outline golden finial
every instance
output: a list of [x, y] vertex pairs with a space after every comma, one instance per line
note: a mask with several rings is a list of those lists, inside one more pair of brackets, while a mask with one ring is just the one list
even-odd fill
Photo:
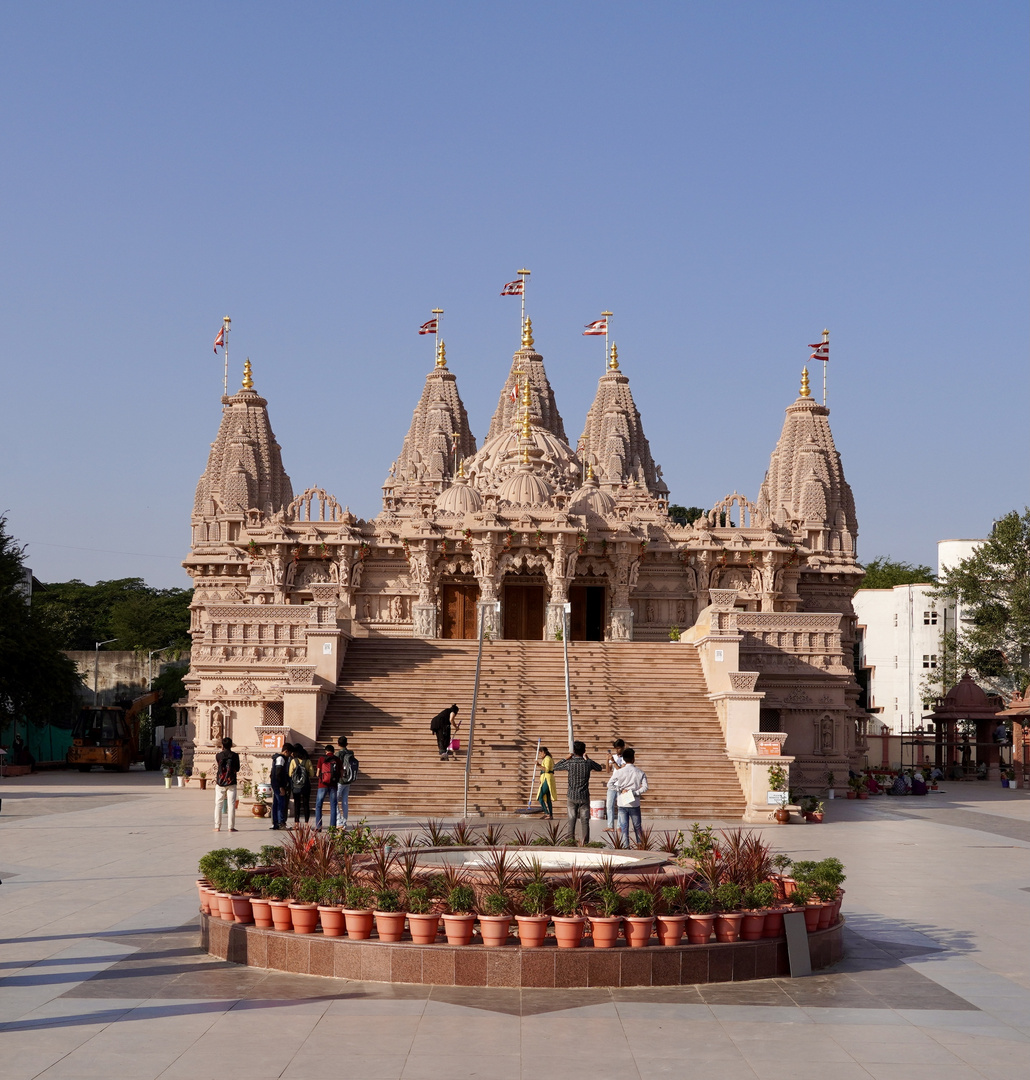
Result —
[[594, 474], [592, 464], [588, 462], [587, 467], [587, 473], [586, 478], [588, 482], [594, 479]]
[[463, 479], [465, 478], [464, 463], [463, 458], [459, 463], [458, 473], [458, 477]]
[[811, 394], [809, 383], [809, 375], [807, 365], [803, 370], [801, 382], [801, 387], [799, 396], [802, 398], [809, 398]]
[[531, 348], [535, 345], [532, 331], [532, 325], [531, 318], [526, 317], [523, 329], [522, 342], [522, 348]]
[[242, 385], [243, 389], [249, 390], [253, 389], [252, 372], [251, 364], [249, 357], [245, 360], [244, 369], [244, 373]]
[[523, 380], [522, 404], [523, 410], [522, 437], [525, 441], [531, 439], [531, 422], [530, 418], [531, 400], [529, 378]]
[[616, 343], [612, 342], [610, 349], [610, 354], [608, 366], [609, 370], [616, 371], [619, 369], [618, 355]]
[[446, 356], [445, 343], [442, 339], [438, 342], [437, 349], [436, 364], [434, 365], [438, 368], [446, 368]]

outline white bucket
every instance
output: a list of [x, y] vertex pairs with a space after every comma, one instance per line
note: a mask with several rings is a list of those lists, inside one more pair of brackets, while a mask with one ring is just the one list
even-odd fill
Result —
[[606, 818], [606, 804], [605, 800], [591, 800], [590, 805], [590, 819], [602, 820]]

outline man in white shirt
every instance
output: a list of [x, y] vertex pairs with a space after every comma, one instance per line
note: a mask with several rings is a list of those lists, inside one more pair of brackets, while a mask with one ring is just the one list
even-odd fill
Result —
[[623, 765], [614, 771], [607, 785], [609, 793], [614, 790], [618, 811], [618, 822], [625, 846], [629, 847], [629, 825], [632, 820], [636, 839], [638, 843], [642, 836], [640, 796], [648, 790], [648, 783], [645, 773], [635, 765], [635, 751], [631, 748], [625, 748], [622, 752]]
[[[606, 763], [609, 770], [612, 774], [625, 764], [622, 754], [626, 743], [621, 739], [617, 739], [612, 742], [612, 748]], [[614, 831], [616, 823], [616, 791], [608, 785], [606, 792], [606, 825], [607, 831]]]

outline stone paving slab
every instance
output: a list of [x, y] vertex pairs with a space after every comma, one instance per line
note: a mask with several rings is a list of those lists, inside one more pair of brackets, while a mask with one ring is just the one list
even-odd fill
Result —
[[[1030, 1048], [1030, 949], [1022, 932], [1030, 874], [1030, 795], [960, 784], [931, 800], [833, 801], [825, 825], [766, 829], [776, 846], [796, 858], [840, 857], [846, 865], [847, 957], [834, 968], [806, 979], [683, 987], [560, 991], [385, 985], [240, 969], [200, 953], [196, 928], [196, 861], [214, 843], [255, 848], [276, 838], [259, 819], [241, 819], [239, 834], [210, 834], [210, 792], [164, 787], [159, 777], [136, 771], [124, 775], [52, 773], [0, 781], [0, 1075], [5, 1080], [84, 1077], [183, 1078], [323, 1080], [326, 1052], [344, 1039], [356, 1048], [346, 1071], [367, 1078], [538, 1077], [542, 1074], [645, 1080], [704, 1072], [723, 1080], [775, 1080], [820, 1071], [839, 1079], [898, 1076], [898, 1069], [924, 1068], [937, 1080], [1024, 1080]], [[390, 818], [397, 831], [418, 827], [412, 819]], [[685, 827], [688, 822], [656, 822], [657, 829]]]

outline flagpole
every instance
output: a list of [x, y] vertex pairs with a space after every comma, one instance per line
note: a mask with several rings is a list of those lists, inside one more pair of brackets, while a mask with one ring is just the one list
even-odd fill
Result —
[[526, 309], [526, 301], [525, 299], [527, 279], [532, 272], [524, 268], [517, 272], [523, 282], [523, 286], [521, 294], [521, 313], [520, 336], [521, 343], [521, 336], [525, 329]]
[[223, 389], [223, 396], [228, 396], [227, 392], [228, 376], [228, 353], [229, 335], [231, 320], [228, 315], [223, 318], [223, 342], [224, 364]]
[[829, 330], [824, 328], [822, 336], [824, 346], [826, 347], [823, 351], [827, 354], [822, 358], [823, 364], [823, 406], [826, 407], [827, 403], [827, 370]]
[[602, 317], [605, 318], [605, 346], [604, 369], [606, 372], [609, 349], [609, 321], [613, 314], [612, 312], [605, 310], [607, 311], [602, 312]]
[[442, 314], [444, 313], [443, 309], [432, 309], [431, 314], [437, 319], [437, 343], [442, 339]]

